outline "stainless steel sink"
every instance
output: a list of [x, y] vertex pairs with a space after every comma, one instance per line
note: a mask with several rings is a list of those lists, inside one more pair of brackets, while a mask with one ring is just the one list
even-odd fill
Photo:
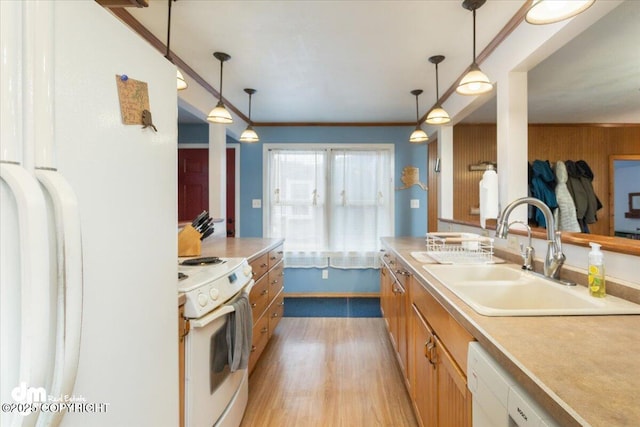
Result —
[[604, 298], [595, 298], [590, 296], [585, 286], [565, 286], [523, 270], [517, 266], [509, 264], [491, 265], [452, 265], [430, 264], [423, 267], [478, 313], [489, 316], [535, 316], [558, 315], [593, 315], [640, 314], [640, 305], [609, 295]]

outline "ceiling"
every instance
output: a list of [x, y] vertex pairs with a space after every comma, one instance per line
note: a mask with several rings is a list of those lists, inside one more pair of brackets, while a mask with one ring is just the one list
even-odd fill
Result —
[[[171, 50], [214, 88], [219, 91], [219, 63], [212, 55], [216, 50], [231, 54], [231, 60], [224, 65], [224, 97], [246, 115], [248, 111], [248, 97], [242, 89], [249, 87], [257, 89], [252, 102], [252, 118], [254, 122], [298, 123], [343, 122], [378, 123], [406, 123], [415, 121], [415, 98], [409, 93], [413, 89], [424, 89], [419, 105], [421, 117], [435, 103], [435, 67], [427, 60], [432, 55], [442, 54], [447, 58], [439, 66], [440, 94], [449, 89], [472, 61], [472, 13], [463, 8], [460, 0], [392, 1], [224, 1], [180, 0], [172, 3]], [[597, 95], [606, 101], [607, 110], [611, 112], [620, 98], [640, 104], [639, 53], [640, 26], [628, 24], [633, 20], [638, 23], [639, 2], [628, 0], [623, 6], [629, 9], [609, 25], [614, 25], [615, 31], [603, 24], [597, 34], [562, 53], [555, 54], [532, 71], [529, 84], [531, 95], [530, 114], [545, 121], [549, 115], [562, 122], [561, 109], [585, 116], [592, 104], [569, 92], [569, 87], [577, 81], [583, 88], [583, 94], [615, 88], [614, 95]], [[521, 0], [489, 1], [477, 11], [477, 53], [481, 52], [525, 2]], [[166, 42], [168, 2], [164, 0], [151, 0], [148, 8], [128, 8], [131, 15], [162, 41]], [[618, 33], [620, 29], [615, 48], [605, 45], [594, 51], [592, 46], [603, 38], [600, 34]], [[616, 54], [634, 52], [634, 62], [622, 67]], [[184, 123], [202, 120], [181, 108], [179, 120]], [[611, 68], [624, 69], [626, 78], [621, 79], [611, 75]], [[487, 103], [485, 114], [495, 114], [495, 103]], [[602, 70], [591, 74], [583, 72], [594, 67], [594, 62]], [[578, 101], [579, 111], [568, 104]], [[478, 116], [474, 121], [491, 121]], [[590, 49], [588, 54], [583, 54], [585, 45]], [[602, 64], [615, 65], [607, 70]], [[211, 95], [211, 108], [216, 101]]]

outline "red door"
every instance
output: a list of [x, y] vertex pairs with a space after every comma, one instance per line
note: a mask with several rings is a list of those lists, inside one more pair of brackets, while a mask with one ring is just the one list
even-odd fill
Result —
[[178, 221], [191, 221], [200, 213], [204, 210], [209, 209], [208, 188], [208, 149], [178, 149]]
[[235, 237], [236, 233], [235, 226], [235, 180], [236, 178], [235, 161], [236, 150], [232, 148], [226, 148], [226, 204], [227, 226], [227, 237]]

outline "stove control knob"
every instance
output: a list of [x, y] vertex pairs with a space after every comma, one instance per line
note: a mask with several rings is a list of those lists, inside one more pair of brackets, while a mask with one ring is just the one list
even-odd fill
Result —
[[200, 306], [203, 307], [207, 305], [208, 300], [206, 295], [202, 293], [199, 293], [197, 297], [197, 301]]
[[209, 291], [209, 295], [212, 300], [217, 300], [219, 296], [219, 290], [215, 288], [211, 288]]
[[244, 275], [245, 276], [249, 277], [251, 274], [252, 270], [251, 266], [246, 266], [243, 271]]

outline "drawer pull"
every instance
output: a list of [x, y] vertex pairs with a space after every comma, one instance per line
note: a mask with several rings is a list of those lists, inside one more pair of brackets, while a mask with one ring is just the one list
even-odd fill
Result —
[[284, 306], [285, 304], [284, 300], [283, 302], [282, 300], [281, 302], [277, 304], [280, 306]]
[[257, 303], [251, 303], [251, 307], [253, 308], [257, 307]]
[[266, 289], [262, 291], [260, 295], [267, 295], [268, 291], [267, 289]]
[[257, 348], [256, 347], [255, 345], [252, 345], [251, 350], [251, 352], [255, 352]]
[[268, 264], [264, 263], [259, 266], [262, 268], [267, 268]]
[[277, 318], [279, 316], [278, 313], [273, 313], [272, 316], [272, 318]]
[[279, 282], [277, 281], [279, 280], [275, 279], [270, 283], [272, 284], [276, 284]]
[[268, 327], [263, 327], [260, 332], [263, 334], [268, 332]]
[[278, 258], [276, 256], [272, 256], [271, 258], [270, 256], [270, 260], [275, 260]]

